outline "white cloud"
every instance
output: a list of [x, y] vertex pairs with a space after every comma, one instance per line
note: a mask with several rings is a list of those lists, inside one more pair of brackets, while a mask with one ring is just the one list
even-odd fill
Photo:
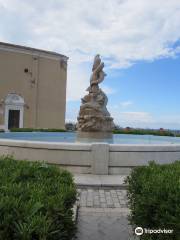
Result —
[[120, 106], [123, 108], [125, 108], [133, 105], [133, 102], [129, 100], [130, 101], [125, 101], [120, 103]]
[[116, 90], [104, 84], [103, 85], [102, 83], [101, 88], [107, 95], [110, 95], [116, 93]]
[[68, 108], [66, 112], [66, 122], [75, 122], [76, 124], [78, 115], [79, 111], [79, 106], [74, 107], [70, 106], [68, 106]]
[[146, 128], [160, 128], [160, 127], [168, 129], [180, 129], [180, 114], [176, 113], [178, 114], [171, 115], [167, 113], [167, 114], [160, 115], [156, 114], [152, 114], [149, 112], [141, 111], [143, 112], [137, 111], [132, 111], [134, 112], [126, 111], [121, 111], [120, 107], [117, 105], [113, 105], [115, 106], [109, 106], [109, 111], [110, 111], [113, 118], [114, 118], [114, 122], [122, 127], [127, 127], [127, 126], [131, 127]]
[[0, 40], [23, 44], [35, 47], [57, 51], [70, 57], [70, 62], [68, 70], [68, 92], [67, 96], [68, 100], [76, 100], [78, 96], [83, 95], [86, 86], [89, 80], [89, 72], [80, 69], [81, 63], [92, 61], [93, 57], [98, 52], [105, 58], [111, 59], [106, 62], [108, 67], [119, 68], [131, 66], [135, 62], [141, 60], [151, 61], [158, 58], [167, 57], [174, 57], [179, 51], [179, 47], [175, 48], [170, 47], [180, 38], [180, 0], [126, 0], [128, 1], [120, 0], [94, 0], [90, 1], [86, 0], [80, 0], [76, 1], [68, 0], [58, 0], [46, 1], [45, 5], [43, 0], [38, 0], [34, 1], [28, 0], [24, 1], [18, 0], [0, 0], [0, 13], [1, 17], [0, 28]]
[[75, 101], [79, 100], [86, 94], [86, 90], [89, 84], [89, 80], [87, 77], [88, 75], [86, 71], [82, 68], [77, 65], [71, 67], [71, 71], [68, 71], [67, 91], [67, 100], [70, 101]]
[[146, 112], [120, 112], [119, 115], [119, 121], [121, 121], [123, 123], [134, 125], [143, 123], [144, 124], [148, 124], [153, 122], [153, 118], [150, 113]]
[[[152, 128], [157, 129], [161, 127], [167, 129], [180, 129], [180, 114], [172, 115], [165, 114], [160, 116], [156, 115], [152, 115], [151, 113], [147, 112], [140, 112], [136, 111], [132, 112], [128, 111], [123, 111], [125, 112], [118, 110], [120, 109], [118, 105], [113, 105], [115, 106], [109, 106], [108, 109], [111, 113], [111, 114], [114, 119], [114, 123], [120, 125], [121, 127], [125, 127], [130, 126], [128, 127], [147, 128]], [[76, 123], [79, 110], [79, 104], [75, 105], [77, 106], [69, 106], [67, 112], [66, 117], [66, 121], [72, 121]]]

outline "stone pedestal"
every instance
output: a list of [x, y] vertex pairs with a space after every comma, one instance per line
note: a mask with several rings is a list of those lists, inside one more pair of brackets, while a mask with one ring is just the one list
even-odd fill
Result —
[[113, 143], [113, 136], [112, 132], [86, 132], [78, 131], [77, 134], [76, 141], [79, 142], [84, 142], [88, 143], [93, 142], [104, 142]]

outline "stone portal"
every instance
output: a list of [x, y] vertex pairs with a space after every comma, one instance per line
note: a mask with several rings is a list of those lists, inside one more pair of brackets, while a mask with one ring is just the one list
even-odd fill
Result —
[[106, 107], [107, 105], [108, 99], [106, 95], [99, 87], [99, 83], [101, 83], [104, 79], [106, 75], [103, 70], [104, 66], [104, 64], [101, 60], [99, 54], [95, 56], [93, 65], [92, 69], [92, 73], [90, 79], [90, 86], [87, 88], [88, 94], [84, 96], [85, 97], [81, 99], [82, 103], [80, 107], [79, 115], [77, 119], [78, 121], [77, 125], [78, 133], [78, 139], [81, 138], [86, 138], [101, 139], [112, 138], [112, 134], [113, 126], [114, 126], [113, 119], [108, 111]]
[[4, 117], [5, 131], [7, 131], [11, 129], [12, 128], [23, 128], [24, 109], [25, 103], [23, 97], [20, 96], [14, 93], [9, 93], [5, 99], [4, 104], [5, 112]]

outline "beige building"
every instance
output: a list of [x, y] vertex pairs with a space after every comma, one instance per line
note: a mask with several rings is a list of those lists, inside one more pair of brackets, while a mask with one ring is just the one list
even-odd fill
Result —
[[35, 128], [64, 128], [65, 123], [66, 91], [67, 67], [67, 62], [68, 58], [66, 56], [53, 52], [47, 51], [21, 46], [0, 42], [0, 128], [5, 128], [6, 130], [14, 127]]

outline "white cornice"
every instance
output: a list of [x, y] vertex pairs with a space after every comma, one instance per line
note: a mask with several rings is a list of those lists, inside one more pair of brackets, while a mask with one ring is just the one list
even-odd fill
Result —
[[27, 54], [33, 56], [42, 57], [55, 60], [60, 60], [67, 61], [68, 59], [69, 58], [65, 56], [57, 53], [43, 50], [31, 48], [22, 46], [16, 45], [11, 44], [3, 43], [0, 42], [0, 49], [1, 51], [12, 52], [24, 54]]

